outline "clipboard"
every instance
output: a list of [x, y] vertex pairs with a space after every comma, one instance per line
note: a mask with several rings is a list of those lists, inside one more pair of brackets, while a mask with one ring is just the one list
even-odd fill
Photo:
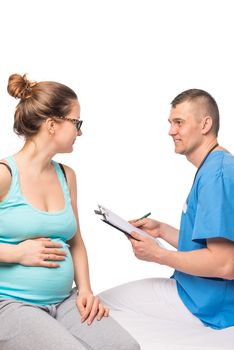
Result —
[[124, 219], [107, 208], [103, 206], [98, 204], [98, 210], [94, 210], [95, 214], [100, 215], [102, 221], [125, 234], [128, 237], [134, 238], [131, 236], [131, 232], [136, 232], [145, 237], [151, 238], [152, 239], [158, 243], [161, 247], [165, 248], [162, 244], [158, 239], [151, 236], [147, 233], [141, 229], [137, 228]]

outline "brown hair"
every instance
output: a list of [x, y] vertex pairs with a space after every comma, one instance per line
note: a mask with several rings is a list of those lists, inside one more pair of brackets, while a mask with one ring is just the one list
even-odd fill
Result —
[[24, 136], [26, 139], [36, 134], [39, 130], [43, 122], [49, 117], [65, 117], [71, 112], [72, 104], [77, 99], [77, 95], [73, 90], [66, 86], [57, 82], [49, 81], [37, 82], [28, 80], [26, 74], [22, 76], [18, 74], [14, 74], [9, 77], [7, 90], [10, 95], [21, 100], [17, 105], [14, 117], [14, 124], [13, 128], [16, 134]]
[[212, 128], [211, 130], [215, 135], [216, 136], [218, 135], [219, 127], [219, 111], [218, 106], [214, 98], [207, 92], [203, 90], [199, 89], [190, 89], [184, 91], [178, 95], [172, 100], [171, 104], [173, 108], [177, 106], [179, 104], [188, 101], [196, 102], [201, 103], [203, 104], [205, 111], [205, 113], [211, 117], [213, 122]]

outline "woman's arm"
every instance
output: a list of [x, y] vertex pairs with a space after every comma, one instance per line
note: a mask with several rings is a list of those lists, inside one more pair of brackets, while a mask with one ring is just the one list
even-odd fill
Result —
[[59, 261], [65, 260], [66, 252], [62, 249], [63, 247], [61, 243], [51, 241], [49, 238], [36, 238], [26, 240], [18, 244], [0, 244], [0, 262], [9, 263], [13, 263], [20, 264], [26, 266], [37, 266], [53, 268], [59, 267]]
[[18, 260], [17, 247], [16, 245], [8, 244], [0, 244], [0, 262], [9, 263], [17, 263]]
[[99, 320], [104, 316], [108, 316], [109, 310], [102, 305], [97, 297], [94, 296], [91, 288], [89, 272], [87, 252], [81, 235], [79, 224], [77, 204], [77, 192], [76, 177], [74, 172], [70, 167], [64, 166], [66, 172], [73, 210], [77, 221], [77, 231], [74, 237], [69, 241], [71, 254], [73, 259], [75, 275], [75, 283], [78, 289], [77, 306], [80, 312], [83, 321], [87, 320], [87, 324], [92, 324], [91, 323], [95, 317]]

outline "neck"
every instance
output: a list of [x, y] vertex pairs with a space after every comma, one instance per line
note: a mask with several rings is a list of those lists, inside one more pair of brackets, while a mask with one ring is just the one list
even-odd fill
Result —
[[42, 144], [35, 142], [32, 140], [27, 140], [24, 145], [22, 149], [17, 153], [14, 155], [16, 159], [28, 169], [31, 169], [37, 173], [40, 173], [47, 169], [51, 166], [51, 160], [54, 155], [50, 149]]
[[218, 145], [218, 142], [216, 138], [206, 142], [206, 143], [201, 145], [192, 152], [190, 154], [186, 155], [186, 157], [194, 166], [198, 168], [210, 150], [216, 145], [215, 150], [219, 150], [224, 149]]

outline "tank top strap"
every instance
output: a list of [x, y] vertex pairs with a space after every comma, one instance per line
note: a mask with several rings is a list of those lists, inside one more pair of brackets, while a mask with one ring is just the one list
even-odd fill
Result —
[[13, 175], [17, 170], [16, 165], [14, 161], [13, 156], [8, 156], [4, 159], [2, 160], [6, 161], [6, 164], [11, 168], [12, 174]]
[[63, 172], [60, 166], [56, 161], [53, 160], [51, 161], [55, 168], [55, 170], [57, 174], [58, 178], [62, 188], [66, 201], [69, 202], [71, 201], [69, 188]]
[[9, 156], [5, 158], [5, 160], [7, 163], [7, 164], [11, 170], [11, 184], [8, 193], [6, 197], [1, 203], [1, 204], [11, 202], [12, 198], [17, 198], [18, 201], [22, 202], [23, 199], [22, 196], [20, 189], [18, 174], [18, 171], [16, 163], [13, 157], [14, 156]]
[[12, 183], [11, 187], [15, 187], [19, 188], [18, 173], [18, 171], [16, 163], [13, 157], [14, 156], [9, 156], [4, 159], [8, 162], [7, 163], [11, 170], [12, 182]]

